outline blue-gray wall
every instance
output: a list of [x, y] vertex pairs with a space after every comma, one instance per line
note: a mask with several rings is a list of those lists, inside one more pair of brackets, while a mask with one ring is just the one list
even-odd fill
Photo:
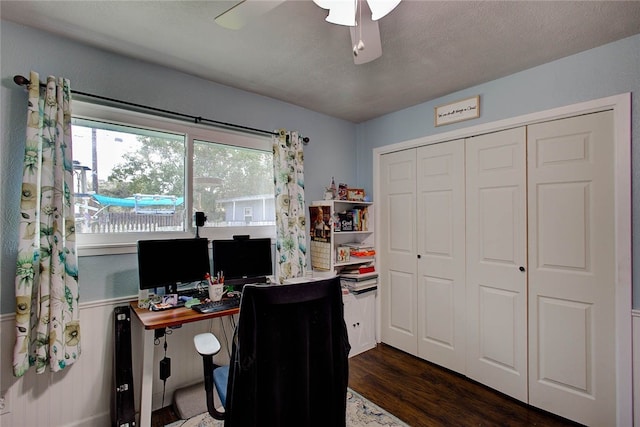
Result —
[[[208, 118], [268, 130], [283, 128], [299, 131], [312, 140], [305, 148], [305, 163], [306, 199], [311, 200], [323, 199], [324, 187], [330, 185], [332, 175], [340, 182], [356, 183], [356, 126], [352, 123], [340, 120], [289, 104], [209, 82], [189, 75], [99, 50], [46, 33], [5, 21], [0, 21], [1, 51], [0, 124], [0, 209], [2, 213], [0, 225], [0, 314], [14, 311], [14, 281], [21, 178], [25, 131], [27, 92], [13, 83], [13, 76], [17, 74], [28, 77], [30, 69], [39, 72], [42, 81], [48, 74], [70, 78], [72, 89]], [[137, 290], [137, 267], [135, 255], [112, 255], [114, 256], [81, 257], [79, 261], [81, 302], [135, 294]]]
[[[638, 92], [640, 88], [640, 35], [565, 58], [366, 122], [356, 125], [288, 104], [212, 83], [178, 72], [92, 48], [2, 20], [0, 29], [1, 51], [0, 125], [2, 132], [0, 143], [0, 210], [3, 214], [0, 229], [1, 254], [0, 259], [0, 314], [14, 310], [13, 293], [17, 239], [17, 221], [25, 115], [26, 93], [12, 82], [13, 74], [27, 75], [32, 68], [44, 78], [49, 74], [70, 78], [74, 89], [205, 117], [264, 129], [289, 128], [312, 138], [305, 150], [305, 174], [307, 200], [321, 199], [332, 175], [339, 182], [352, 183], [372, 194], [372, 148], [439, 133], [432, 125], [433, 106], [473, 95], [481, 95], [481, 118], [447, 126], [447, 131], [626, 92]], [[80, 258], [81, 302], [134, 294], [137, 284], [137, 263], [133, 254]], [[633, 148], [640, 142], [640, 100], [633, 98]], [[640, 206], [640, 169], [632, 168], [633, 206]], [[634, 307], [640, 308], [640, 285], [634, 285]], [[640, 271], [640, 250], [634, 250], [634, 271]], [[633, 248], [640, 248], [640, 236], [633, 235]], [[640, 229], [639, 217], [633, 214], [633, 229]], [[633, 165], [638, 163], [640, 153], [633, 149]]]
[[[632, 230], [640, 230], [640, 211], [635, 210], [640, 204], [640, 166], [640, 151], [638, 147], [640, 143], [640, 34], [626, 39], [574, 55], [455, 93], [360, 124], [357, 129], [357, 181], [369, 194], [372, 189], [373, 148], [467, 127], [600, 98], [632, 92]], [[433, 124], [433, 107], [477, 95], [481, 96], [481, 117], [470, 121], [449, 125], [444, 128], [435, 128]], [[632, 245], [634, 278], [640, 274], [640, 232], [633, 232]], [[640, 308], [640, 285], [634, 279], [633, 294], [633, 308]], [[427, 75], [424, 84], [429, 84]]]

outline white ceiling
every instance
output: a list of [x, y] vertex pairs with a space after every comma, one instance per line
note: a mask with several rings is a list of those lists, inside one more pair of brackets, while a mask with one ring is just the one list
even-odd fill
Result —
[[368, 64], [354, 65], [348, 28], [324, 22], [327, 11], [318, 7], [310, 0], [288, 0], [240, 30], [228, 30], [217, 25], [213, 19], [238, 1], [11, 1], [1, 0], [0, 16], [4, 19], [55, 33], [104, 49], [172, 68], [219, 83], [281, 100], [332, 116], [357, 123], [569, 55], [640, 33], [640, 1], [433, 1], [403, 0], [397, 8], [379, 21], [383, 56]]

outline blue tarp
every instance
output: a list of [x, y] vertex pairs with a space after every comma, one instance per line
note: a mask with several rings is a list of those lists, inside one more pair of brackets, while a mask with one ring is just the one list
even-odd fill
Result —
[[142, 196], [136, 201], [135, 197], [119, 198], [96, 194], [92, 195], [92, 197], [103, 206], [115, 206], [132, 208], [139, 207], [173, 206], [178, 206], [184, 204], [184, 197], [177, 197], [175, 198], [159, 196]]

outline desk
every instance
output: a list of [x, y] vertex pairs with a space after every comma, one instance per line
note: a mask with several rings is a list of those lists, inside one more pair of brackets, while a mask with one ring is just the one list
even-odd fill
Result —
[[152, 402], [154, 339], [155, 335], [154, 330], [164, 328], [182, 325], [188, 323], [236, 314], [240, 311], [238, 308], [212, 313], [201, 314], [189, 308], [184, 307], [160, 311], [151, 311], [147, 309], [138, 308], [137, 300], [130, 303], [134, 316], [144, 328], [144, 333], [142, 355], [143, 364], [142, 375], [140, 401], [140, 427], [151, 427]]

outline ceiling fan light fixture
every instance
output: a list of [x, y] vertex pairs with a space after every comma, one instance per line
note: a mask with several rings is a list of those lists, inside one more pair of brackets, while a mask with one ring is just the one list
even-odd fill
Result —
[[401, 0], [366, 0], [372, 13], [371, 19], [375, 21], [385, 16], [389, 13], [399, 4]]
[[[329, 11], [326, 21], [335, 24], [349, 26], [356, 26], [356, 7], [357, 2], [354, 0], [313, 0], [318, 6]], [[401, 0], [367, 0], [371, 13], [371, 19], [375, 21], [385, 16], [389, 13], [399, 4]]]
[[355, 26], [356, 4], [353, 0], [338, 0], [331, 3], [328, 16], [326, 17], [326, 21], [334, 24], [348, 26]]

